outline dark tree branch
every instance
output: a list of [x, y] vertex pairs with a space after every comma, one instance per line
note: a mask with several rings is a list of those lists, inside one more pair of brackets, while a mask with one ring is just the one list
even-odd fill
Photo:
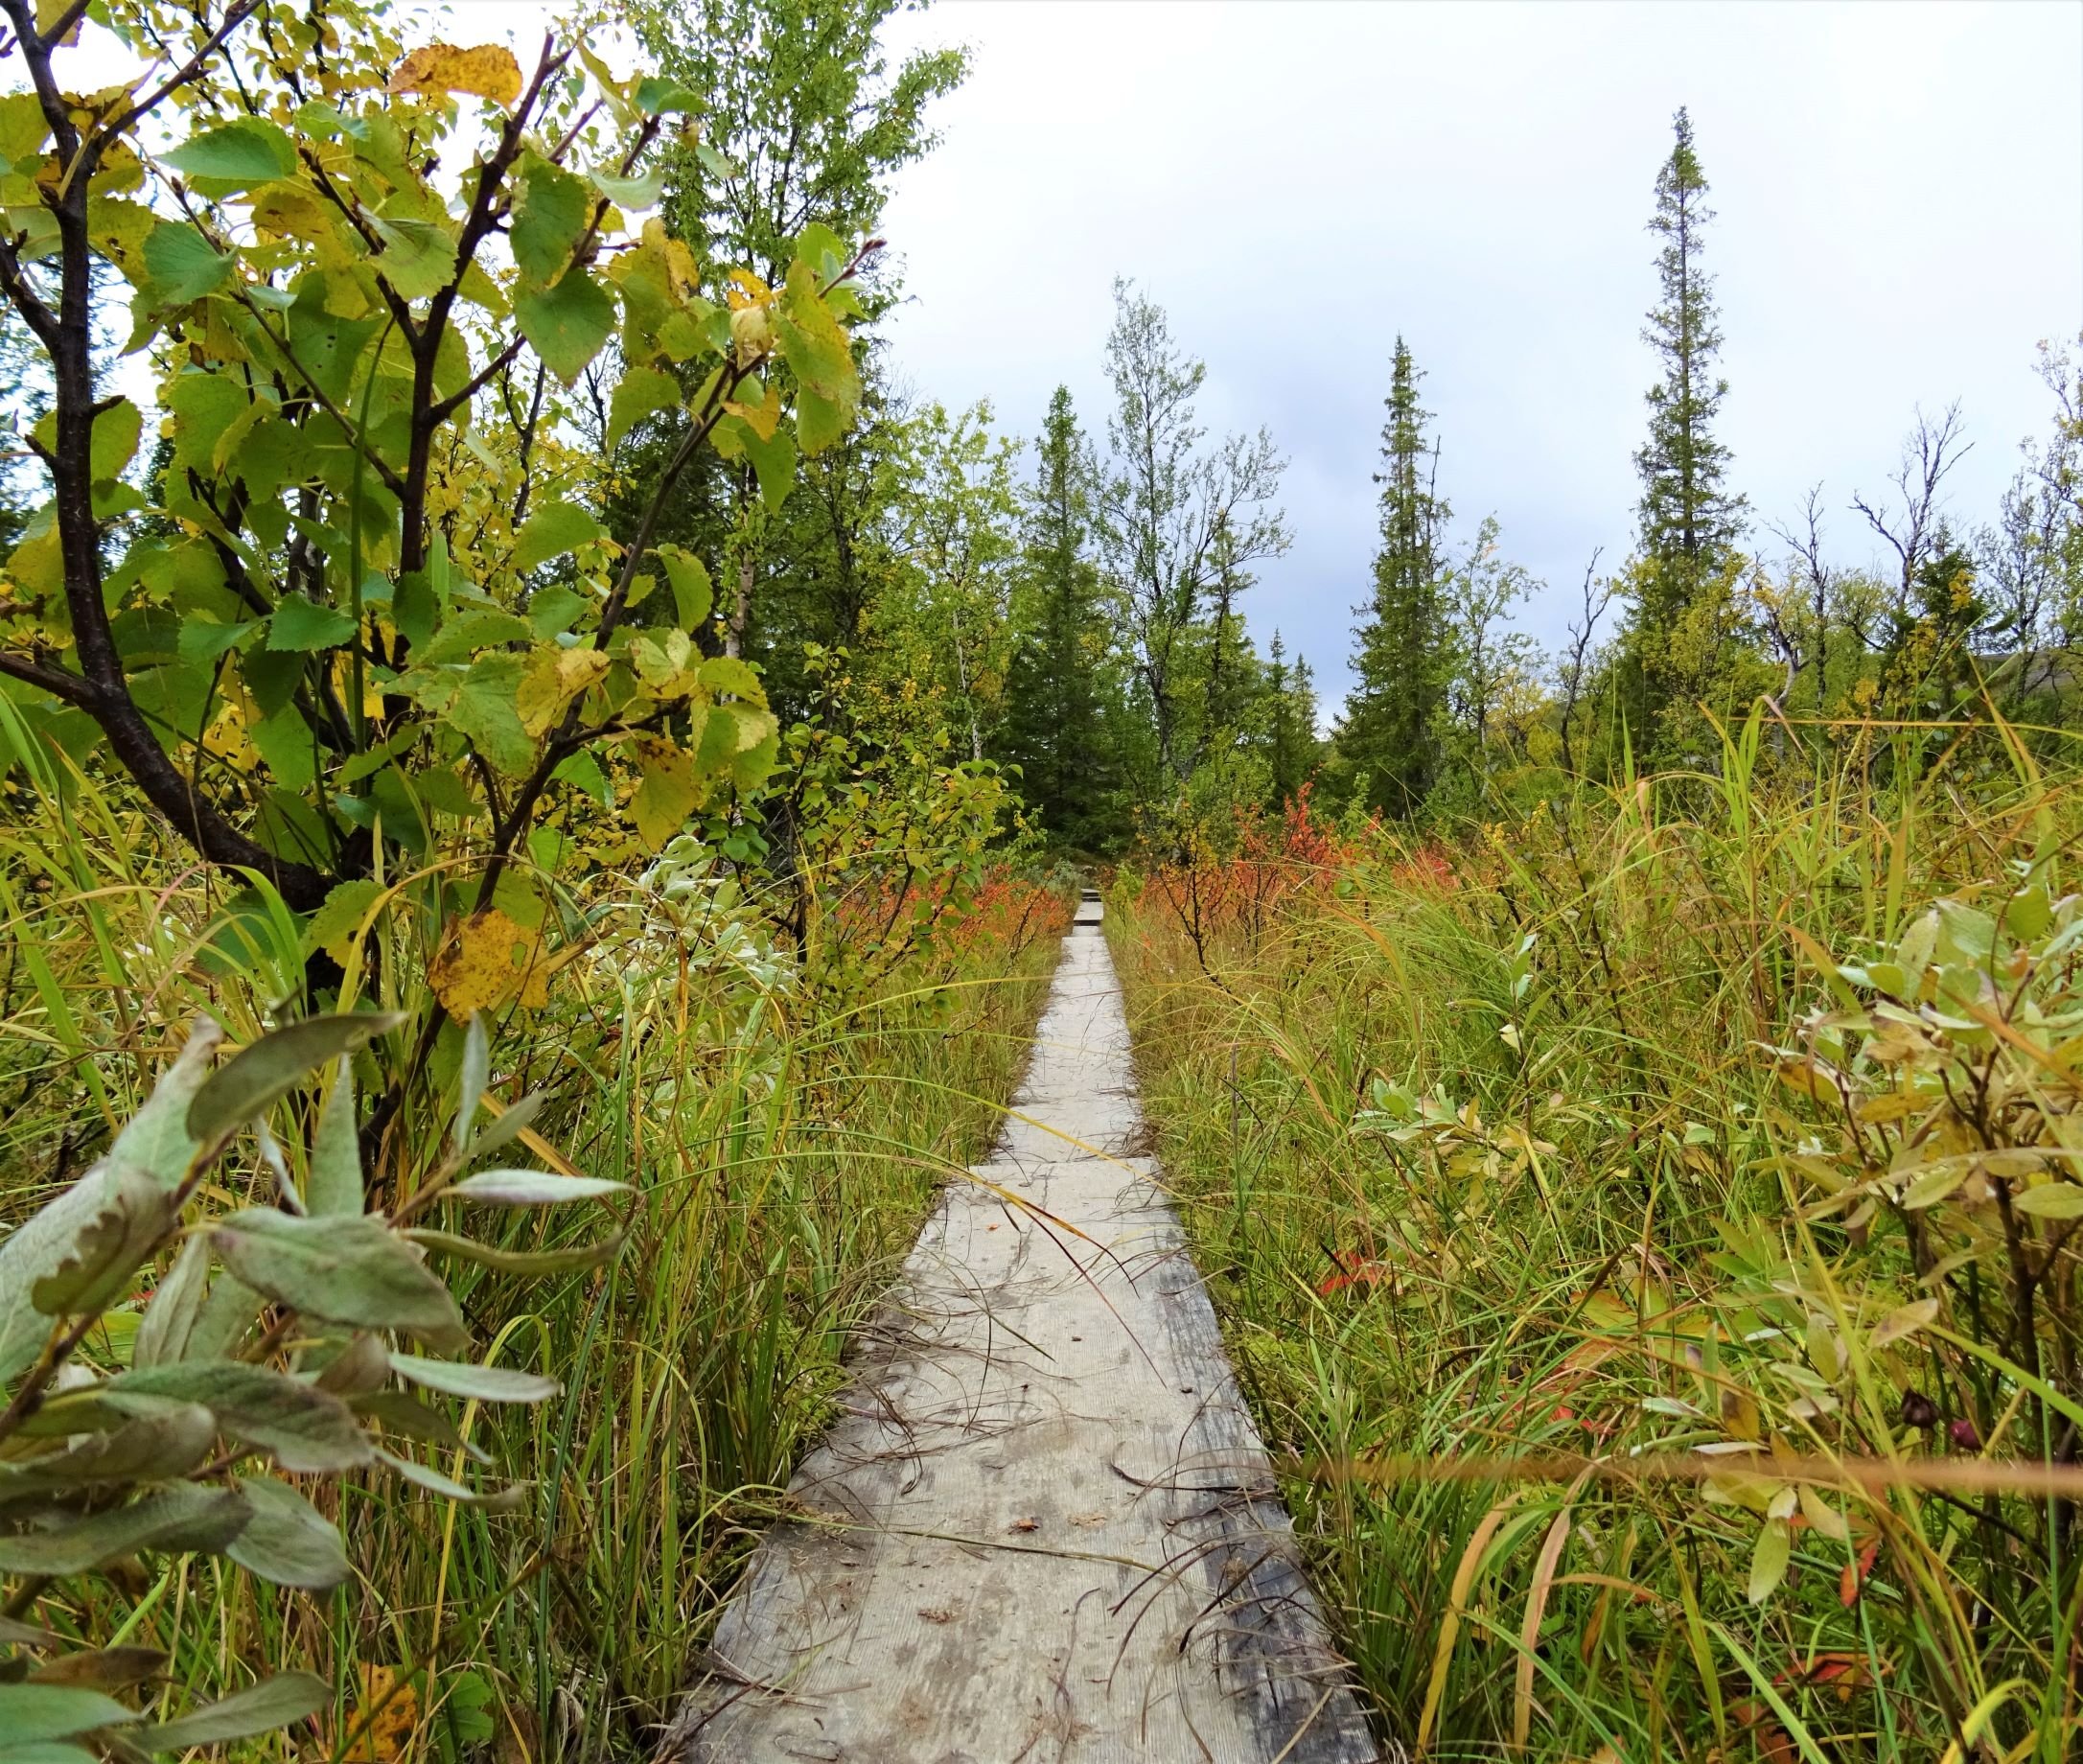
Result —
[[81, 677], [0, 650], [0, 673], [82, 708], [88, 707], [93, 696], [91, 687]]

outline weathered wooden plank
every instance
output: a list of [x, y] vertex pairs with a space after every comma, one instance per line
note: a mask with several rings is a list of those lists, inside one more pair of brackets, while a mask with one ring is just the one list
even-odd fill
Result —
[[1125, 1760], [1364, 1764], [1378, 1757], [1295, 1557], [1291, 1529], [1174, 1217], [1133, 1147], [1140, 1134], [1119, 990], [1094, 912], [1069, 939], [998, 1160], [948, 1190], [877, 1321], [857, 1345], [842, 1418], [790, 1485], [799, 1515], [765, 1537], [716, 1632], [706, 1673], [673, 1728], [668, 1748], [691, 1764], [828, 1760], [836, 1764], [1125, 1764]]

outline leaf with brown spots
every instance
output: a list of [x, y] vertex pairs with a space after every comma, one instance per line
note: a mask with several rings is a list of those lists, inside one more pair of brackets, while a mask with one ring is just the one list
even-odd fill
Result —
[[414, 51], [400, 64], [387, 87], [392, 94], [438, 94], [462, 93], [485, 98], [510, 109], [521, 94], [522, 81], [519, 64], [511, 50], [502, 45], [490, 44], [465, 49], [438, 42]]
[[346, 1729], [352, 1742], [341, 1755], [345, 1764], [389, 1764], [407, 1755], [419, 1722], [418, 1695], [410, 1682], [401, 1683], [391, 1666], [363, 1663], [358, 1667], [360, 1697]]
[[492, 909], [451, 921], [428, 977], [438, 999], [457, 1022], [466, 1022], [474, 1012], [489, 1009], [505, 999], [522, 981], [538, 938], [499, 910]]

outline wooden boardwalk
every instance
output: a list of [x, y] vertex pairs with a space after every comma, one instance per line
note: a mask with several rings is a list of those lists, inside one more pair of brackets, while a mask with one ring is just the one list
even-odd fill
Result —
[[[996, 1160], [947, 1190], [879, 1319], [858, 1345], [841, 1420], [790, 1485], [799, 1514], [765, 1537], [716, 1632], [708, 1667], [668, 1737], [668, 1755], [695, 1764], [1366, 1764], [1378, 1758], [1294, 1557], [1290, 1527], [1173, 1216], [1134, 1151], [1141, 1128], [1120, 992], [1093, 900], [1066, 940], [1029, 1071]], [[1062, 1221], [1028, 1213], [987, 1183]]]

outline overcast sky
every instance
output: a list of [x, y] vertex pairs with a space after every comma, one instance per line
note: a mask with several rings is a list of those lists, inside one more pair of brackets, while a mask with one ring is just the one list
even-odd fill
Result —
[[1725, 329], [1724, 435], [1756, 513], [1785, 520], [1819, 478], [1845, 561], [1871, 556], [1846, 501], [1883, 487], [1914, 409], [1959, 400], [1976, 448], [1953, 480], [1956, 516], [1981, 521], [2049, 405], [2032, 371], [2036, 343], [2083, 330], [2083, 5], [2022, 0], [1997, 5], [1016, 4], [952, 0], [896, 23], [892, 44], [967, 42], [976, 56], [969, 82], [937, 108], [941, 147], [904, 174], [885, 222], [912, 300], [893, 326], [896, 360], [920, 393], [955, 404], [988, 396], [1003, 425], [1030, 436], [1055, 383], [1069, 383], [1089, 429], [1104, 432], [1103, 348], [1114, 275], [1134, 275], [1170, 313], [1176, 337], [1209, 364], [1203, 414], [1211, 429], [1268, 427], [1285, 455], [1293, 550], [1265, 568], [1249, 611], [1261, 638], [1277, 624], [1318, 668], [1328, 706], [1344, 691], [1352, 609], [1364, 595], [1375, 534], [1374, 469], [1394, 334], [1409, 339], [1445, 448], [1441, 477], [1463, 536], [1494, 511], [1509, 553], [1552, 586], [1525, 620], [1547, 642], [1559, 637], [1593, 547], [1615, 564], [1631, 544], [1651, 357], [1638, 333], [1655, 290], [1647, 219], [1675, 108], [1689, 105], [1718, 220], [1708, 236]]

